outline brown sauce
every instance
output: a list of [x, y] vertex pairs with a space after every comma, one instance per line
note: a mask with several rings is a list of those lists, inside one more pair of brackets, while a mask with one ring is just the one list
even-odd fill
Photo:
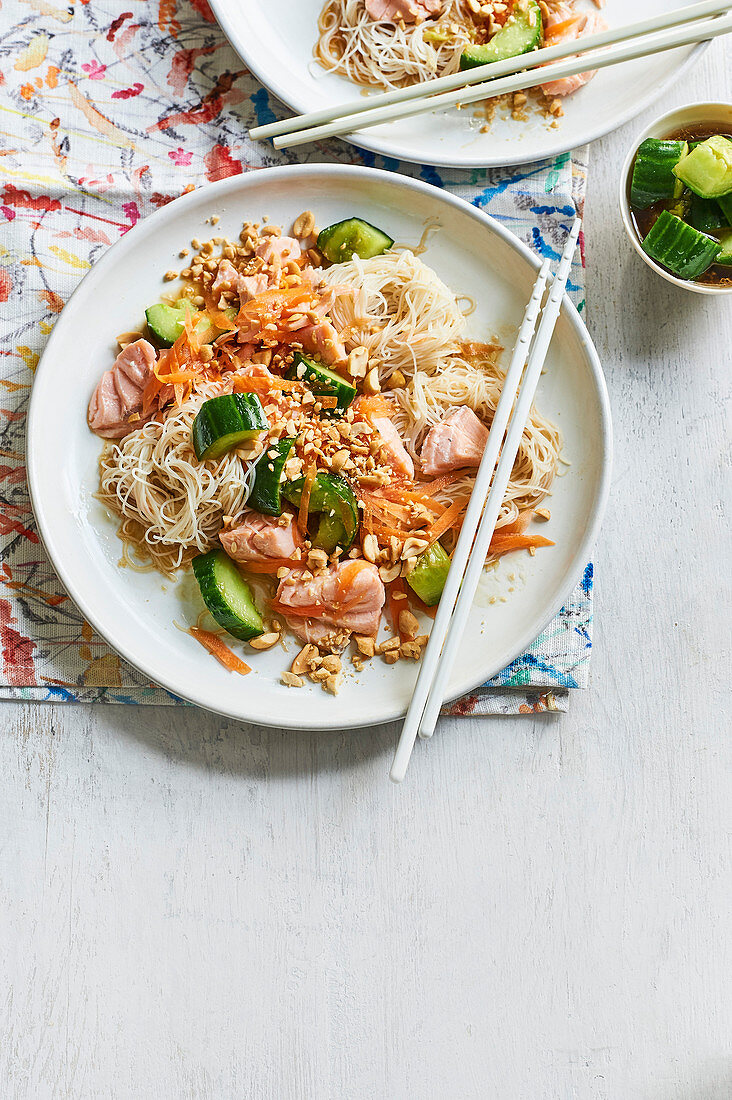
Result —
[[[627, 183], [629, 204], [632, 220], [637, 234], [641, 242], [647, 235], [655, 221], [668, 204], [668, 200], [662, 200], [645, 209], [638, 209], [630, 204], [631, 169]], [[676, 129], [664, 136], [664, 140], [678, 140], [690, 142], [703, 141], [712, 136], [719, 134], [732, 140], [732, 135], [718, 125], [710, 124], [699, 124], [692, 127], [684, 127]], [[709, 269], [692, 281], [705, 285], [722, 286], [732, 286], [732, 270], [729, 266], [719, 265], [712, 265]]]

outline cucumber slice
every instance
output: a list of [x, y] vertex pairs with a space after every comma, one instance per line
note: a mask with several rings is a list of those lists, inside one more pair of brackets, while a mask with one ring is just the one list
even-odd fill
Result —
[[463, 70], [521, 55], [537, 49], [541, 46], [543, 34], [541, 10], [536, 0], [529, 0], [525, 7], [515, 6], [513, 12], [501, 30], [496, 33], [489, 43], [481, 45], [469, 45], [462, 51], [459, 69]]
[[[313, 545], [330, 553], [339, 545], [344, 551], [350, 548], [356, 536], [359, 524], [357, 499], [348, 481], [341, 477], [323, 472], [318, 472], [311, 488], [308, 512], [319, 516], [319, 525], [316, 533], [312, 540]], [[289, 502], [299, 507], [306, 478], [302, 477], [295, 481], [283, 484], [282, 493]]]
[[283, 510], [282, 495], [281, 491], [284, 478], [284, 466], [290, 456], [295, 443], [295, 437], [285, 437], [267, 447], [267, 452], [274, 450], [278, 453], [274, 458], [267, 453], [257, 462], [254, 485], [247, 501], [248, 505], [260, 513], [275, 516], [281, 515]]
[[732, 195], [720, 197], [717, 201], [728, 224], [732, 226]]
[[317, 247], [326, 258], [333, 263], [348, 261], [355, 255], [365, 260], [381, 254], [393, 245], [394, 240], [377, 227], [357, 217], [352, 217], [322, 229], [317, 239]]
[[[685, 141], [664, 140], [649, 138], [641, 143], [636, 154], [631, 184], [631, 205], [639, 209], [645, 209], [661, 199], [679, 198], [684, 184], [676, 178], [673, 171], [678, 162], [688, 151], [688, 145]], [[680, 183], [679, 196], [674, 192]]]
[[[184, 331], [186, 310], [194, 311], [194, 307], [186, 299], [174, 305], [158, 303], [148, 308], [145, 314], [149, 330], [158, 345], [165, 348], [171, 347]], [[232, 323], [229, 329], [220, 328], [214, 325], [206, 318], [202, 318], [196, 325], [195, 333], [200, 343], [210, 342], [223, 332], [235, 329], [237, 311], [232, 306], [223, 311]]]
[[693, 227], [701, 232], [708, 234], [722, 227], [725, 223], [725, 218], [718, 201], [704, 199], [692, 193], [688, 220]]
[[717, 241], [695, 229], [665, 209], [660, 215], [643, 241], [641, 246], [650, 256], [680, 278], [694, 279], [714, 263], [721, 247]]
[[234, 563], [221, 548], [193, 558], [192, 564], [194, 573], [207, 609], [219, 625], [236, 638], [248, 641], [264, 633], [263, 621], [256, 607], [251, 589]]
[[317, 396], [324, 396], [335, 397], [337, 401], [336, 408], [327, 411], [333, 415], [342, 415], [354, 399], [357, 391], [353, 385], [337, 373], [298, 352], [294, 357], [292, 365], [288, 370], [286, 375], [288, 379], [298, 379], [306, 382]]
[[158, 303], [146, 309], [145, 314], [148, 327], [152, 335], [162, 347], [171, 347], [183, 332], [186, 312], [186, 308], [193, 310], [189, 302], [174, 306], [162, 303]]
[[721, 135], [715, 135], [700, 143], [684, 157], [680, 161], [674, 168], [675, 175], [701, 198], [714, 199], [732, 193], [732, 141]]
[[439, 603], [446, 581], [450, 566], [450, 558], [438, 541], [429, 546], [419, 557], [415, 566], [407, 575], [405, 579], [415, 593], [426, 605], [431, 606]]
[[192, 439], [195, 452], [199, 461], [217, 459], [227, 452], [267, 430], [269, 425], [258, 396], [250, 393], [226, 394], [210, 399], [203, 404], [193, 423], [192, 430]]
[[715, 236], [722, 250], [716, 258], [715, 263], [725, 266], [732, 266], [732, 227], [728, 227], [723, 229], [715, 234]]

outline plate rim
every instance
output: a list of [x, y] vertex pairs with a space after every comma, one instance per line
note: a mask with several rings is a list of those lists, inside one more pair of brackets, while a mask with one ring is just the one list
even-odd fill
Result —
[[[322, 721], [272, 722], [259, 716], [248, 717], [240, 711], [217, 707], [197, 696], [196, 691], [182, 692], [179, 686], [153, 675], [125, 645], [118, 645], [108, 627], [101, 623], [96, 608], [101, 602], [87, 599], [70, 577], [65, 565], [55, 552], [53, 532], [47, 528], [42, 505], [41, 478], [41, 461], [35, 437], [34, 426], [40, 399], [39, 381], [50, 368], [53, 351], [65, 330], [76, 323], [74, 300], [92, 272], [103, 279], [114, 264], [120, 248], [132, 248], [154, 220], [157, 225], [175, 219], [183, 207], [199, 202], [203, 194], [211, 197], [211, 206], [221, 196], [263, 176], [273, 180], [289, 176], [313, 176], [323, 174], [381, 182], [421, 193], [458, 210], [483, 225], [487, 225], [538, 272], [541, 261], [528, 246], [497, 220], [460, 197], [426, 182], [381, 169], [352, 165], [319, 163], [302, 165], [287, 165], [261, 169], [208, 184], [180, 197], [143, 219], [108, 249], [72, 292], [51, 334], [37, 366], [28, 409], [26, 432], [26, 468], [31, 506], [44, 549], [65, 590], [96, 632], [128, 663], [150, 680], [175, 696], [195, 705], [233, 719], [276, 728], [305, 729], [354, 729], [401, 720], [407, 708], [385, 718], [326, 723]], [[599, 396], [601, 466], [596, 505], [570, 564], [559, 598], [550, 605], [539, 629], [532, 629], [517, 639], [509, 657], [500, 667], [506, 667], [533, 642], [557, 613], [582, 576], [601, 525], [610, 491], [613, 459], [613, 444], [610, 400], [600, 360], [588, 331], [575, 306], [565, 293], [561, 308], [582, 346]], [[488, 668], [476, 682], [471, 681], [446, 697], [446, 702], [473, 691], [501, 670]]]
[[[595, 141], [631, 121], [654, 102], [693, 65], [697, 63], [712, 42], [708, 41], [695, 44], [680, 65], [617, 118], [615, 122], [602, 124], [579, 140], [570, 140], [569, 144], [560, 137], [538, 156], [534, 154], [522, 154], [519, 149], [509, 156], [473, 156], [421, 159], [400, 149], [399, 142], [391, 143], [386, 139], [373, 139], [363, 136], [343, 136], [339, 139], [360, 149], [408, 163], [458, 169], [491, 168], [515, 166], [553, 158]], [[276, 79], [265, 78], [257, 62], [257, 55], [247, 49], [245, 35], [237, 31], [237, 18], [229, 18], [227, 0], [209, 0], [217, 22], [231, 46], [249, 70], [261, 84], [294, 114], [299, 114], [308, 108], [296, 107]], [[241, 14], [245, 17], [246, 11], [242, 7]], [[561, 126], [556, 133], [561, 134]]]

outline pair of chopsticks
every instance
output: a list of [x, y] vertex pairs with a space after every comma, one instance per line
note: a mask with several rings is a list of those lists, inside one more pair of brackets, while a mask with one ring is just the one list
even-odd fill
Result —
[[460, 104], [466, 104], [643, 57], [713, 38], [732, 31], [732, 13], [729, 0], [706, 0], [633, 24], [544, 48], [522, 55], [335, 107], [327, 108], [251, 129], [248, 135], [254, 139], [274, 138], [274, 147], [285, 148], [345, 134], [371, 126]]
[[481, 575], [549, 346], [562, 303], [581, 226], [580, 218], [575, 218], [534, 337], [550, 267], [548, 260], [543, 263], [527, 306], [472, 492], [428, 642], [422, 656], [420, 671], [398, 744], [389, 777], [398, 784], [404, 778], [417, 735], [424, 738], [432, 736]]

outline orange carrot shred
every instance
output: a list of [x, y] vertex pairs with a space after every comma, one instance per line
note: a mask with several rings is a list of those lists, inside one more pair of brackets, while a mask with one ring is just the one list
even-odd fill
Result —
[[316, 467], [313, 463], [306, 470], [304, 482], [298, 514], [298, 527], [304, 537], [307, 533], [307, 528], [310, 498], [312, 489], [316, 476]]
[[217, 634], [193, 626], [189, 628], [189, 633], [213, 656], [225, 667], [230, 670], [246, 676], [252, 669], [234, 653], [220, 638]]
[[554, 546], [554, 542], [540, 535], [531, 535], [516, 533], [503, 534], [500, 530], [494, 533], [489, 549], [492, 554], [498, 555], [520, 549], [526, 549], [534, 547]]
[[467, 502], [468, 498], [463, 497], [455, 500], [430, 527], [424, 531], [424, 537], [428, 539], [430, 544], [436, 541], [448, 530], [455, 526], [461, 518], [467, 506]]

